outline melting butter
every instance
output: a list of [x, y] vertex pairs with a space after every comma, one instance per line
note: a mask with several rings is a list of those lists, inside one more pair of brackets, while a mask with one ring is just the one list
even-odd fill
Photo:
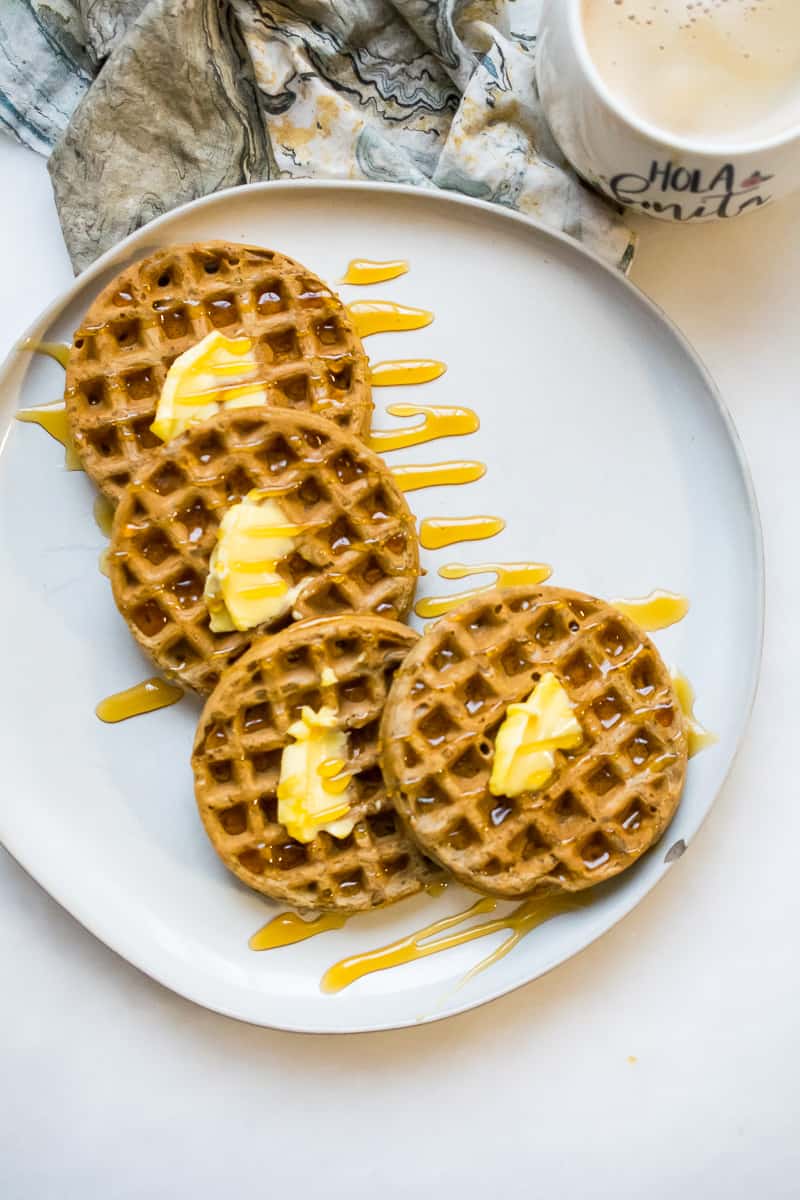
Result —
[[248, 337], [228, 338], [216, 329], [178, 357], [168, 370], [151, 429], [162, 441], [168, 442], [193, 424], [207, 419], [222, 408], [246, 407], [267, 402], [266, 385], [258, 379], [259, 368], [252, 342]]
[[351, 779], [344, 769], [348, 754], [346, 733], [338, 727], [338, 718], [334, 709], [325, 706], [318, 712], [304, 706], [300, 719], [290, 726], [288, 732], [294, 740], [283, 749], [278, 787], [278, 820], [295, 840], [305, 843], [310, 842], [323, 830], [338, 838], [346, 837], [352, 830], [356, 822], [346, 795]]
[[541, 677], [524, 702], [510, 705], [496, 736], [494, 756], [489, 788], [492, 795], [514, 798], [525, 792], [536, 791], [543, 787], [551, 777], [555, 768], [555, 749], [575, 749], [583, 740], [583, 733], [566, 690], [552, 671]]
[[290, 586], [277, 570], [278, 564], [292, 552], [296, 538], [303, 528], [289, 523], [276, 500], [254, 489], [245, 499], [225, 511], [217, 533], [217, 542], [211, 554], [204, 594], [210, 617], [210, 627], [213, 632], [243, 631], [275, 620], [289, 611], [302, 585]]

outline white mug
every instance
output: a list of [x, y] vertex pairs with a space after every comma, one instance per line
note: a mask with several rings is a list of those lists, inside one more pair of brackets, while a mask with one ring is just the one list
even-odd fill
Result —
[[581, 178], [616, 202], [661, 219], [687, 223], [735, 216], [757, 209], [800, 186], [800, 127], [755, 144], [738, 146], [733, 150], [724, 150], [664, 133], [633, 114], [609, 88], [593, 63], [584, 35], [581, 0], [544, 0], [537, 44], [537, 82], [543, 108], [556, 142]]

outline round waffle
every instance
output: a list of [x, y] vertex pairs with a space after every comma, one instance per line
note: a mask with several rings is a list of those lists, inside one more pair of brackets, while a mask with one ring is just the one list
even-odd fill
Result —
[[367, 436], [372, 408], [368, 362], [360, 340], [339, 297], [302, 265], [270, 249], [213, 241], [168, 247], [123, 269], [95, 299], [74, 336], [66, 373], [65, 402], [72, 433], [83, 468], [107, 496], [116, 502], [140, 461], [162, 443], [150, 429], [168, 369], [176, 358], [212, 331], [251, 338], [270, 404], [289, 409], [323, 414], [358, 436]]
[[293, 551], [276, 568], [291, 587], [305, 580], [291, 610], [296, 619], [328, 616], [341, 611], [371, 611], [390, 618], [403, 618], [411, 604], [419, 571], [415, 520], [383, 461], [354, 437], [323, 418], [265, 407], [227, 410], [194, 427], [142, 460], [115, 513], [108, 565], [115, 601], [136, 639], [162, 669], [199, 692], [211, 692], [223, 668], [235, 660], [265, 628], [229, 633], [211, 633], [203, 591], [222, 513], [255, 488], [275, 497], [289, 522], [308, 527], [296, 537]]
[[[421, 638], [397, 675], [383, 716], [382, 733], [384, 773], [396, 806], [421, 848], [469, 886], [503, 897], [578, 891], [607, 879], [628, 867], [659, 838], [673, 816], [681, 795], [687, 759], [685, 722], [668, 671], [652, 643], [632, 622], [604, 601], [563, 588], [495, 589], [469, 601], [438, 622]], [[555, 773], [542, 789], [510, 799], [489, 793], [495, 736], [510, 704], [525, 700], [543, 673], [553, 672], [569, 695], [585, 737], [579, 749], [555, 752]]]
[[[300, 622], [275, 635], [262, 637], [224, 675], [207, 701], [198, 726], [192, 761], [197, 802], [207, 833], [224, 863], [247, 885], [294, 907], [358, 912], [411, 896], [440, 874], [407, 837], [388, 800], [378, 759], [380, 718], [392, 677], [418, 636], [400, 623], [371, 615], [344, 614], [336, 617]], [[347, 733], [348, 753], [345, 770], [351, 774], [351, 811], [359, 817], [350, 835], [340, 839], [322, 831], [306, 845], [294, 840], [277, 820], [277, 791], [282, 751], [291, 740], [287, 731], [304, 706], [335, 708]]]

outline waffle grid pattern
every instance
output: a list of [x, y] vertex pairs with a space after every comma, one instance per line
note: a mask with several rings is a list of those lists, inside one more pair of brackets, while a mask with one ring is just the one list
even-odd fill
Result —
[[[273, 636], [261, 638], [224, 676], [207, 702], [199, 724], [192, 758], [198, 807], [209, 836], [224, 863], [247, 885], [298, 908], [360, 912], [413, 895], [438, 875], [438, 870], [418, 853], [388, 801], [379, 762], [379, 720], [394, 673], [418, 637], [399, 623], [368, 615], [349, 615], [299, 623]], [[277, 821], [277, 790], [282, 750], [290, 740], [287, 730], [306, 704], [318, 711], [324, 704], [336, 708], [349, 737], [346, 770], [354, 775], [349, 790], [358, 820], [350, 836], [339, 840], [324, 832], [305, 845], [293, 840]], [[336, 675], [336, 684], [321, 682], [326, 667]]]
[[[651, 642], [632, 622], [601, 600], [559, 588], [516, 589], [486, 593], [435, 624], [414, 649], [397, 677], [383, 718], [384, 768], [395, 803], [421, 848], [467, 884], [500, 896], [580, 890], [618, 874], [654, 843], [668, 824], [680, 799], [688, 756], [684, 719], [667, 670]], [[583, 744], [575, 751], [556, 751], [556, 771], [547, 788], [512, 799], [493, 796], [488, 789], [496, 734], [509, 704], [524, 700], [545, 671], [553, 671], [569, 694], [584, 732]]]
[[328, 616], [342, 611], [373, 612], [395, 619], [404, 617], [412, 603], [419, 567], [414, 517], [382, 460], [352, 436], [322, 418], [263, 408], [223, 411], [175, 439], [141, 463], [136, 481], [126, 491], [115, 514], [108, 565], [115, 599], [134, 636], [162, 670], [200, 692], [211, 692], [223, 668], [244, 652], [263, 627], [247, 632], [211, 633], [203, 591], [223, 511], [256, 487], [274, 496], [289, 521], [307, 528], [296, 538], [294, 551], [276, 567], [290, 587], [304, 580], [292, 610], [298, 619]]
[[270, 404], [293, 410], [320, 413], [361, 438], [368, 433], [372, 408], [368, 362], [358, 336], [338, 296], [303, 266], [271, 250], [219, 242], [170, 247], [126, 268], [97, 297], [74, 336], [66, 376], [65, 401], [75, 443], [84, 469], [107, 496], [115, 502], [142, 460], [162, 443], [150, 429], [167, 372], [176, 358], [213, 330], [251, 338]]

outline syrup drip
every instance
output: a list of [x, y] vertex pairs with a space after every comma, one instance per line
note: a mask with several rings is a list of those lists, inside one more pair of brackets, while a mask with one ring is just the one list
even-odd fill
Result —
[[109, 547], [105, 547], [100, 553], [98, 559], [98, 568], [101, 574], [110, 579], [110, 557], [111, 553]]
[[476, 516], [472, 517], [430, 518], [421, 521], [419, 538], [421, 546], [426, 549], [438, 549], [462, 542], [488, 539], [500, 533], [505, 527], [505, 521], [501, 518], [489, 516]]
[[340, 283], [358, 285], [367, 285], [392, 280], [406, 273], [409, 268], [409, 263], [403, 260], [375, 261], [371, 260], [354, 259], [350, 261], [346, 272]]
[[627, 600], [611, 600], [612, 605], [632, 620], [644, 631], [652, 632], [664, 629], [677, 623], [685, 617], [689, 609], [689, 600], [682, 595], [666, 591], [656, 590], [644, 598]]
[[16, 419], [22, 422], [37, 424], [65, 447], [65, 466], [67, 470], [78, 470], [82, 469], [72, 438], [67, 419], [66, 410], [62, 403], [54, 406], [38, 407], [19, 410], [16, 414]]
[[475, 917], [493, 912], [498, 902], [488, 897], [480, 899], [466, 910], [435, 922], [415, 933], [372, 951], [343, 959], [328, 969], [321, 981], [321, 991], [329, 993], [338, 992], [368, 974], [412, 962], [499, 932], [509, 932], [510, 936], [494, 951], [474, 967], [462, 980], [462, 984], [509, 953], [529, 931], [545, 921], [564, 912], [576, 910], [588, 901], [571, 896], [528, 899], [504, 916], [494, 918], [460, 930], [455, 929]]
[[695, 694], [693, 687], [686, 676], [679, 672], [673, 670], [671, 679], [687, 724], [688, 738], [688, 753], [690, 758], [718, 741], [717, 736], [703, 727], [697, 719], [694, 712]]
[[357, 333], [362, 338], [379, 333], [414, 330], [428, 326], [434, 320], [434, 314], [428, 310], [406, 306], [388, 301], [370, 301], [362, 300], [353, 302], [346, 308], [353, 322]]
[[425, 885], [425, 892], [430, 896], [435, 898], [444, 893], [444, 891], [449, 887], [449, 881], [443, 878], [441, 879], [434, 880]]
[[478, 416], [470, 409], [457, 406], [436, 406], [430, 407], [407, 403], [398, 403], [389, 406], [387, 412], [393, 416], [403, 417], [423, 415], [422, 422], [404, 430], [375, 430], [370, 433], [368, 444], [376, 452], [381, 453], [425, 443], [442, 438], [470, 434], [476, 431], [480, 424]]
[[436, 360], [424, 359], [387, 361], [376, 363], [370, 370], [372, 387], [421, 384], [435, 380], [446, 372], [446, 364]]
[[468, 566], [461, 564], [448, 564], [440, 568], [438, 574], [445, 579], [459, 579], [478, 574], [495, 574], [495, 580], [487, 585], [448, 596], [423, 598], [416, 603], [414, 611], [420, 618], [434, 618], [439, 617], [465, 602], [490, 591], [496, 587], [510, 587], [540, 583], [546, 580], [552, 574], [552, 568], [544, 563], [490, 563]]
[[99, 529], [105, 537], [110, 537], [112, 528], [114, 513], [114, 508], [110, 501], [103, 495], [98, 495], [94, 501], [93, 510], [94, 519]]
[[116, 723], [146, 713], [167, 707], [181, 699], [184, 693], [180, 687], [164, 679], [153, 677], [126, 690], [110, 696], [100, 702], [95, 709], [98, 718], [107, 723]]
[[288, 912], [278, 915], [255, 933], [250, 939], [249, 948], [255, 951], [269, 950], [296, 944], [306, 940], [318, 934], [343, 927], [348, 919], [347, 915], [333, 912], [322, 914], [314, 920], [306, 920], [294, 913]]
[[71, 348], [68, 343], [41, 341], [29, 338], [24, 340], [18, 345], [17, 349], [30, 351], [51, 357], [56, 361], [66, 370], [68, 363]]
[[411, 464], [394, 467], [390, 470], [400, 490], [404, 492], [435, 486], [448, 486], [473, 482], [481, 478], [486, 472], [486, 464], [469, 460], [461, 460], [449, 462], [421, 465]]
[[521, 904], [506, 917], [506, 927], [511, 929], [511, 936], [507, 938], [493, 951], [468, 971], [458, 983], [457, 989], [462, 987], [478, 974], [490, 967], [508, 954], [530, 931], [546, 921], [565, 912], [577, 911], [592, 902], [590, 896], [578, 895], [563, 895], [540, 898], [531, 898]]

